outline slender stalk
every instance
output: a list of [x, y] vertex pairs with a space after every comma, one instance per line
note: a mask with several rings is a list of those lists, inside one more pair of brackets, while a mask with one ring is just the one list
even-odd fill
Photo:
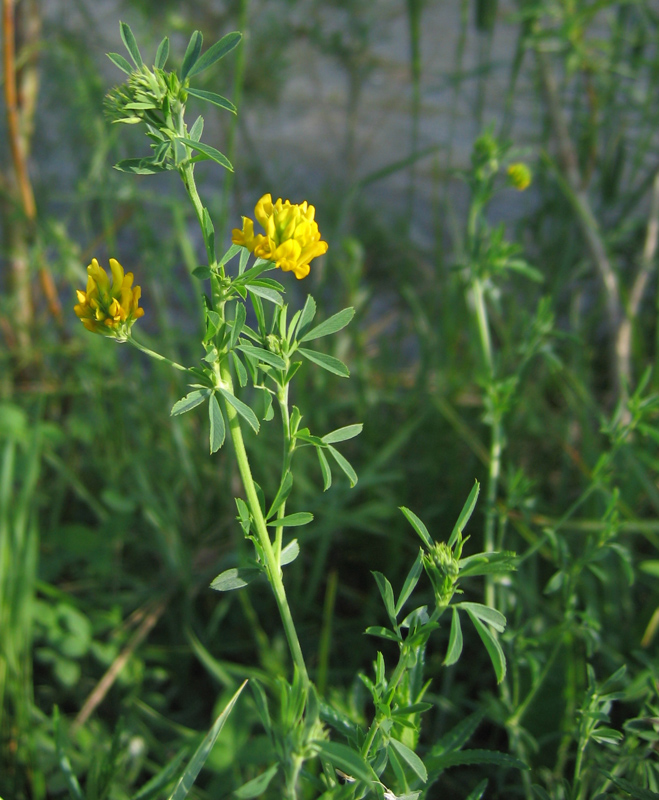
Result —
[[186, 162], [179, 170], [182, 180], [194, 207], [202, 233], [204, 239], [209, 267], [212, 268], [216, 265], [216, 258], [215, 253], [210, 241], [205, 235], [204, 216], [204, 207], [198, 193], [194, 176], [194, 168], [192, 164]]
[[136, 341], [130, 334], [129, 337], [125, 340], [142, 352], [159, 361], [166, 363], [180, 371], [188, 372], [188, 369], [182, 365], [167, 358]]
[[[257, 537], [263, 553], [267, 573], [278, 607], [293, 660], [305, 685], [309, 684], [309, 677], [283, 584], [279, 560], [272, 545], [258, 497], [242, 435], [238, 413], [231, 404], [224, 400], [224, 406], [240, 474], [246, 494], [248, 505], [254, 521]], [[224, 388], [233, 393], [233, 382], [226, 359], [220, 366], [220, 376]]]

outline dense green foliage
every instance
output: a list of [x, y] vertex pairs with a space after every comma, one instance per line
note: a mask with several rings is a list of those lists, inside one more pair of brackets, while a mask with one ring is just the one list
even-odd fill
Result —
[[[264, 579], [236, 592], [214, 593], [212, 579], [254, 557], [235, 514], [240, 478], [229, 445], [209, 456], [209, 417], [198, 408], [170, 418], [172, 405], [190, 391], [185, 375], [83, 328], [71, 310], [91, 258], [116, 257], [137, 276], [146, 313], [134, 337], [178, 363], [199, 364], [209, 314], [195, 270], [206, 260], [193, 209], [172, 174], [135, 176], [111, 166], [148, 151], [142, 133], [103, 117], [103, 96], [122, 76], [94, 45], [89, 3], [35, 27], [38, 6], [19, 2], [16, 57], [23, 163], [14, 151], [11, 112], [0, 127], [0, 333], [0, 799], [169, 797], [181, 773], [200, 751], [206, 760], [189, 797], [280, 797], [272, 766], [320, 720], [334, 741], [316, 745], [323, 767], [310, 766], [300, 798], [320, 796], [336, 765], [358, 778], [364, 766], [335, 743], [357, 739], [380, 714], [399, 726], [382, 781], [400, 797], [585, 798], [659, 796], [657, 662], [659, 602], [657, 299], [659, 14], [651, 1], [453, 0], [455, 29], [432, 31], [432, 5], [412, 0], [398, 8], [374, 0], [198, 3], [182, 16], [177, 3], [142, 0], [120, 9], [151, 59], [164, 35], [173, 35], [169, 62], [181, 69], [187, 40], [199, 28], [209, 45], [237, 28], [246, 38], [227, 59], [195, 77], [197, 93], [216, 92], [237, 104], [238, 117], [205, 105], [206, 141], [218, 146], [234, 164], [235, 174], [201, 163], [199, 189], [213, 214], [218, 254], [230, 246], [230, 231], [263, 193], [313, 202], [330, 252], [302, 283], [278, 271], [292, 315], [313, 292], [320, 322], [354, 306], [356, 318], [316, 346], [350, 367], [349, 381], [305, 362], [296, 377], [293, 400], [312, 434], [364, 422], [363, 432], [338, 448], [360, 475], [356, 487], [336, 468], [329, 488], [313, 446], [301, 451], [286, 514], [311, 511], [314, 522], [296, 529], [301, 554], [284, 569], [285, 589], [314, 686], [303, 702], [272, 592]], [[325, 171], [306, 134], [303, 149], [271, 154], [266, 120], [297, 113], [287, 94], [299, 50], [346, 80], [343, 171]], [[385, 13], [396, 16], [408, 55], [404, 120], [410, 141], [374, 170], [360, 169], [359, 120], [382, 64], [379, 38]], [[404, 715], [386, 690], [405, 631], [419, 632], [426, 618], [402, 622], [400, 595], [413, 592], [418, 606], [454, 602], [402, 683], [411, 703]], [[276, 421], [244, 430], [249, 457], [268, 498], [278, 493], [282, 426]], [[447, 96], [440, 134], [429, 140], [425, 101], [439, 84]], [[427, 72], [435, 35], [453, 56], [446, 75]], [[467, 559], [480, 552], [506, 551], [504, 572], [481, 568]], [[460, 538], [455, 526], [477, 479], [482, 491]], [[499, 113], [489, 116], [486, 100], [494, 85], [501, 96]], [[224, 709], [216, 745], [200, 743]], [[350, 781], [325, 796], [352, 798]], [[462, 556], [459, 597], [452, 558]], [[466, 118], [474, 135], [459, 142]]]

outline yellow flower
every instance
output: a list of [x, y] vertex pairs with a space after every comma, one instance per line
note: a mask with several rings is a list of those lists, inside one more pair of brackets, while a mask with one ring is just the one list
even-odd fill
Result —
[[516, 189], [523, 192], [531, 184], [532, 176], [531, 172], [527, 165], [521, 162], [517, 162], [509, 165], [507, 169], [510, 184]]
[[328, 248], [327, 242], [322, 241], [318, 226], [314, 219], [316, 209], [305, 201], [301, 204], [293, 204], [280, 198], [273, 204], [271, 194], [267, 193], [259, 200], [255, 208], [255, 217], [264, 229], [265, 234], [254, 234], [254, 221], [247, 217], [243, 217], [243, 228], [232, 230], [232, 242], [245, 247], [259, 257], [273, 262], [284, 271], [292, 271], [299, 280], [306, 277], [310, 270], [309, 264], [312, 259], [325, 253]]
[[94, 257], [87, 268], [88, 276], [86, 291], [76, 290], [78, 302], [74, 307], [74, 311], [88, 330], [122, 340], [126, 339], [133, 323], [145, 313], [138, 305], [142, 289], [138, 286], [133, 287], [133, 273], [125, 273], [123, 268], [116, 259], [111, 258], [109, 262], [112, 276], [112, 280]]

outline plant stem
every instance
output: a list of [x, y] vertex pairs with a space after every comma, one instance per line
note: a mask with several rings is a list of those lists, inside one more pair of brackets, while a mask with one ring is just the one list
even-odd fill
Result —
[[159, 361], [165, 362], [179, 371], [188, 372], [188, 369], [182, 365], [154, 351], [138, 342], [130, 334], [126, 340], [128, 342], [139, 350], [153, 358]]
[[204, 240], [207, 256], [209, 268], [213, 268], [216, 264], [216, 258], [213, 245], [207, 237], [205, 233], [204, 218], [204, 207], [198, 193], [194, 176], [194, 166], [188, 162], [182, 166], [179, 170], [182, 180], [195, 209]]
[[[288, 405], [289, 387], [289, 383], [286, 386], [279, 389], [277, 395], [282, 421], [283, 445], [283, 457], [281, 479], [283, 482], [290, 469], [293, 451], [293, 446], [290, 425], [290, 417]], [[275, 552], [278, 562], [280, 558], [283, 540], [284, 525], [276, 527]], [[281, 504], [277, 512], [277, 518], [281, 519], [285, 516], [286, 510], [286, 499]]]
[[[257, 536], [264, 556], [267, 575], [275, 596], [293, 661], [299, 672], [305, 686], [310, 683], [309, 678], [284, 588], [279, 561], [272, 544], [258, 498], [242, 434], [238, 413], [232, 405], [224, 399], [224, 406], [240, 474], [246, 494], [248, 504], [253, 518]], [[224, 388], [233, 393], [233, 382], [226, 359], [220, 366], [220, 376]]]

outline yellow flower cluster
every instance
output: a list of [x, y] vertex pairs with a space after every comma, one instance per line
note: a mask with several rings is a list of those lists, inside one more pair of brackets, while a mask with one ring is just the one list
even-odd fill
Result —
[[507, 172], [510, 184], [516, 189], [523, 192], [531, 184], [532, 178], [531, 172], [528, 166], [522, 162], [519, 162], [508, 165]]
[[88, 276], [86, 291], [76, 290], [78, 303], [73, 309], [87, 330], [120, 339], [125, 339], [134, 322], [145, 313], [138, 305], [142, 289], [138, 286], [133, 287], [133, 273], [125, 273], [123, 268], [116, 259], [111, 258], [109, 262], [112, 276], [112, 280], [94, 257], [87, 268]]
[[247, 217], [243, 217], [243, 228], [232, 230], [232, 243], [244, 246], [258, 257], [271, 261], [284, 271], [292, 271], [299, 280], [306, 277], [310, 270], [309, 264], [312, 259], [325, 253], [328, 248], [327, 242], [322, 241], [318, 226], [314, 219], [316, 209], [305, 201], [301, 204], [293, 204], [280, 198], [273, 204], [271, 194], [267, 193], [259, 200], [255, 208], [255, 217], [265, 230], [265, 234], [254, 234], [254, 221]]

